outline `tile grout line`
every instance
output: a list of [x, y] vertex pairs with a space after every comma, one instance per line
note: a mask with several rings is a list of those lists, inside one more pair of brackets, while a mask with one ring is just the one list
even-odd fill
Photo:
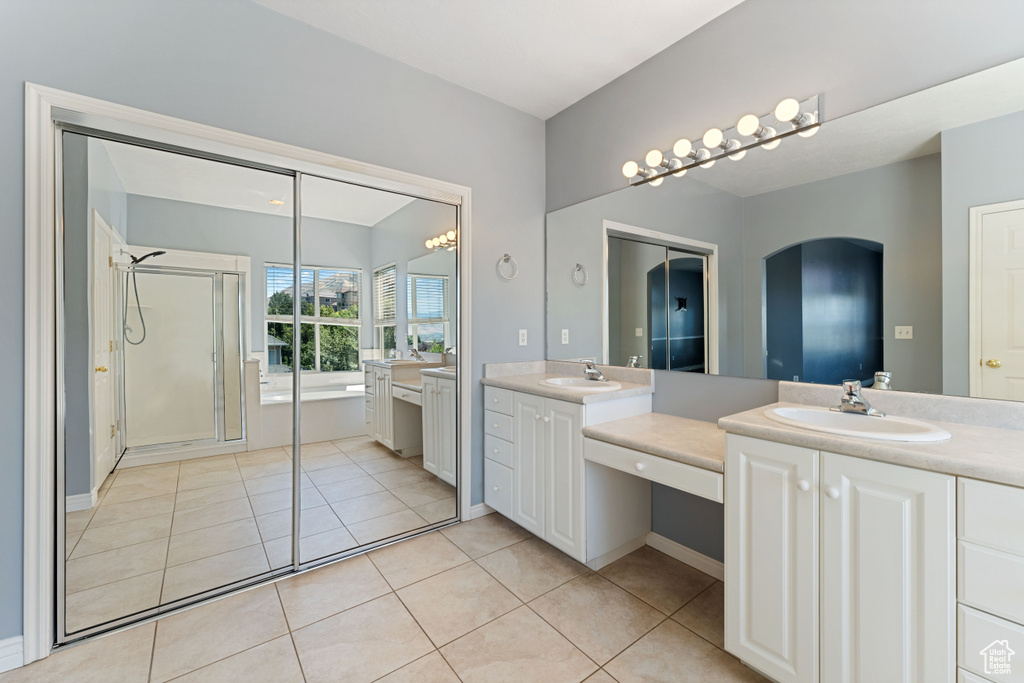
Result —
[[274, 583], [274, 589], [276, 594], [284, 617], [289, 639], [295, 652], [296, 660], [300, 668], [300, 673], [305, 683], [306, 679], [303, 664], [294, 639], [294, 631], [291, 626], [279, 587], [279, 583]]

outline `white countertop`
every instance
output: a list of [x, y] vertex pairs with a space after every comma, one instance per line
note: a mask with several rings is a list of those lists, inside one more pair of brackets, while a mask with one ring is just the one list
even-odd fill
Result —
[[715, 472], [724, 472], [725, 434], [716, 424], [658, 413], [650, 413], [642, 415], [590, 426], [583, 428], [583, 436]]
[[485, 385], [576, 403], [587, 404], [653, 393], [653, 385], [633, 383], [616, 380], [623, 387], [615, 391], [570, 389], [541, 383], [544, 379], [550, 379], [567, 376], [565, 374], [551, 373], [537, 373], [539, 374], [510, 375], [495, 377], [484, 377], [480, 382]]
[[771, 420], [764, 415], [766, 409], [778, 407], [806, 407], [806, 404], [776, 403], [721, 418], [717, 425], [730, 433], [917, 468], [1000, 483], [1024, 486], [1024, 431], [970, 425], [932, 420], [927, 421], [948, 431], [952, 435], [949, 440], [938, 442], [898, 442], [832, 435], [789, 426]]

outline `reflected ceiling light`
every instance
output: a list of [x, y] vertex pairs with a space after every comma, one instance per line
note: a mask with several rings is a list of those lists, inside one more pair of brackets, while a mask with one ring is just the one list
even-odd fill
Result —
[[[794, 135], [810, 137], [816, 134], [821, 124], [820, 96], [816, 95], [801, 102], [793, 98], [787, 98], [778, 103], [772, 113], [762, 116], [748, 114], [739, 119], [735, 127], [727, 130], [716, 128], [709, 128], [700, 139], [704, 147], [696, 150], [691, 139], [679, 138], [673, 146], [670, 157], [659, 149], [652, 149], [645, 156], [646, 169], [634, 161], [627, 161], [622, 168], [622, 172], [632, 185], [647, 184], [660, 185], [664, 177], [670, 174], [679, 177], [685, 175], [688, 169], [697, 166], [710, 169], [719, 158], [726, 157], [733, 161], [739, 161], [746, 156], [747, 150], [758, 147], [770, 150], [778, 147], [782, 138]], [[775, 119], [771, 125], [763, 125], [761, 120], [774, 115]]]
[[283, 205], [286, 203], [282, 200], [277, 199], [273, 199], [269, 201], [270, 204], [275, 205]]
[[457, 232], [454, 230], [450, 230], [445, 233], [425, 241], [425, 246], [429, 249], [437, 250], [444, 249], [451, 251], [457, 248]]
[[447, 238], [451, 241], [453, 241], [456, 239], [457, 235], [456, 231], [452, 230], [451, 230], [446, 233]]

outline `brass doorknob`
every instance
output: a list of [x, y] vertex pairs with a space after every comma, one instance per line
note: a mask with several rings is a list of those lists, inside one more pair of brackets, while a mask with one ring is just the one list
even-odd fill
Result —
[[997, 368], [1001, 367], [1001, 361], [997, 359], [991, 359], [986, 361], [986, 365], [992, 368]]
[[100, 366], [95, 368], [95, 372], [100, 373], [100, 372], [104, 373], [108, 372], [108, 368], [105, 366]]

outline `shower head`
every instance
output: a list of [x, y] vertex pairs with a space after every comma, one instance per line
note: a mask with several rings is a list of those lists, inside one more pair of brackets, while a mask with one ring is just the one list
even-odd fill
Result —
[[163, 255], [168, 252], [160, 250], [162, 251], [154, 251], [137, 258], [133, 255], [129, 254], [132, 264], [137, 264], [149, 258]]

